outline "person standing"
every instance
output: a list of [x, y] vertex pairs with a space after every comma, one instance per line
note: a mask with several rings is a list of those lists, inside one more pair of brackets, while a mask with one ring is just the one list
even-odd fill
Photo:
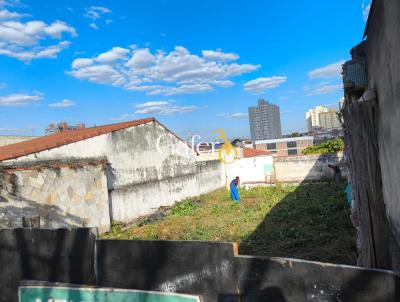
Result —
[[334, 171], [334, 175], [335, 181], [336, 183], [340, 183], [342, 175], [340, 168], [336, 165], [330, 164], [327, 166], [330, 168]]
[[237, 175], [237, 177], [231, 181], [230, 186], [231, 198], [233, 201], [238, 202], [240, 201], [240, 197], [239, 193], [238, 188], [240, 185], [240, 179]]

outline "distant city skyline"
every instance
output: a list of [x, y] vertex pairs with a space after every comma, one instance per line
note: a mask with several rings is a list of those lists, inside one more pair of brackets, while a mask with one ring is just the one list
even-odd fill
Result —
[[349, 48], [359, 42], [365, 25], [366, 3], [362, 0], [351, 1], [343, 0], [332, 2], [311, 0], [306, 4], [289, 0], [240, 2], [207, 0], [192, 3], [164, 0], [130, 2], [126, 1], [95, 3], [88, 1], [44, 1], [23, 0], [19, 1], [0, 1], [0, 28], [3, 33], [0, 40], [0, 134], [43, 135], [48, 124], [65, 121], [70, 124], [86, 123], [87, 127], [154, 116], [183, 138], [196, 134], [208, 139], [215, 137], [214, 130], [223, 128], [230, 137], [250, 137], [247, 108], [262, 98], [279, 105], [281, 113], [282, 134], [307, 130], [304, 115], [308, 109], [320, 104], [332, 104], [342, 97], [341, 64], [350, 57]]

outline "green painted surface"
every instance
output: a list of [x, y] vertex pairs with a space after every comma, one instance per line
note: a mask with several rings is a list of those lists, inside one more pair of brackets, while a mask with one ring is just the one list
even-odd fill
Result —
[[264, 172], [267, 174], [271, 174], [273, 170], [273, 165], [271, 164], [265, 164], [264, 167]]
[[199, 298], [195, 296], [167, 293], [130, 290], [108, 289], [86, 288], [46, 287], [19, 287], [19, 302], [162, 302], [200, 302]]

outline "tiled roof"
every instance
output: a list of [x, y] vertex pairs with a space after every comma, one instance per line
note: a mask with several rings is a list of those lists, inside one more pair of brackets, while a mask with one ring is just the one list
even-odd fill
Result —
[[260, 150], [249, 148], [244, 147], [243, 150], [243, 156], [244, 158], [251, 157], [262, 156], [274, 154], [272, 152], [263, 150]]
[[53, 134], [22, 142], [0, 147], [0, 161], [16, 158], [27, 155], [73, 143], [107, 133], [144, 124], [151, 122], [158, 122], [153, 118], [148, 118], [121, 123], [99, 126], [77, 130], [62, 132]]

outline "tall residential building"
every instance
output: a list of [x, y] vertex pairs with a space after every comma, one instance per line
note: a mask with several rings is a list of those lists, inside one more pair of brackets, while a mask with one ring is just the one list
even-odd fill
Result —
[[342, 126], [338, 118], [337, 111], [334, 109], [329, 109], [328, 112], [326, 112], [320, 113], [319, 117], [320, 121], [320, 127], [329, 130], [340, 129], [343, 127]]
[[277, 139], [281, 137], [281, 131], [280, 110], [277, 105], [271, 104], [262, 99], [258, 99], [258, 107], [248, 107], [249, 117], [251, 138], [253, 142], [257, 140]]
[[320, 118], [320, 114], [326, 112], [330, 111], [329, 110], [327, 107], [319, 106], [315, 107], [317, 108], [311, 109], [306, 113], [307, 128], [309, 132], [315, 129], [315, 128], [319, 128], [321, 127]]

